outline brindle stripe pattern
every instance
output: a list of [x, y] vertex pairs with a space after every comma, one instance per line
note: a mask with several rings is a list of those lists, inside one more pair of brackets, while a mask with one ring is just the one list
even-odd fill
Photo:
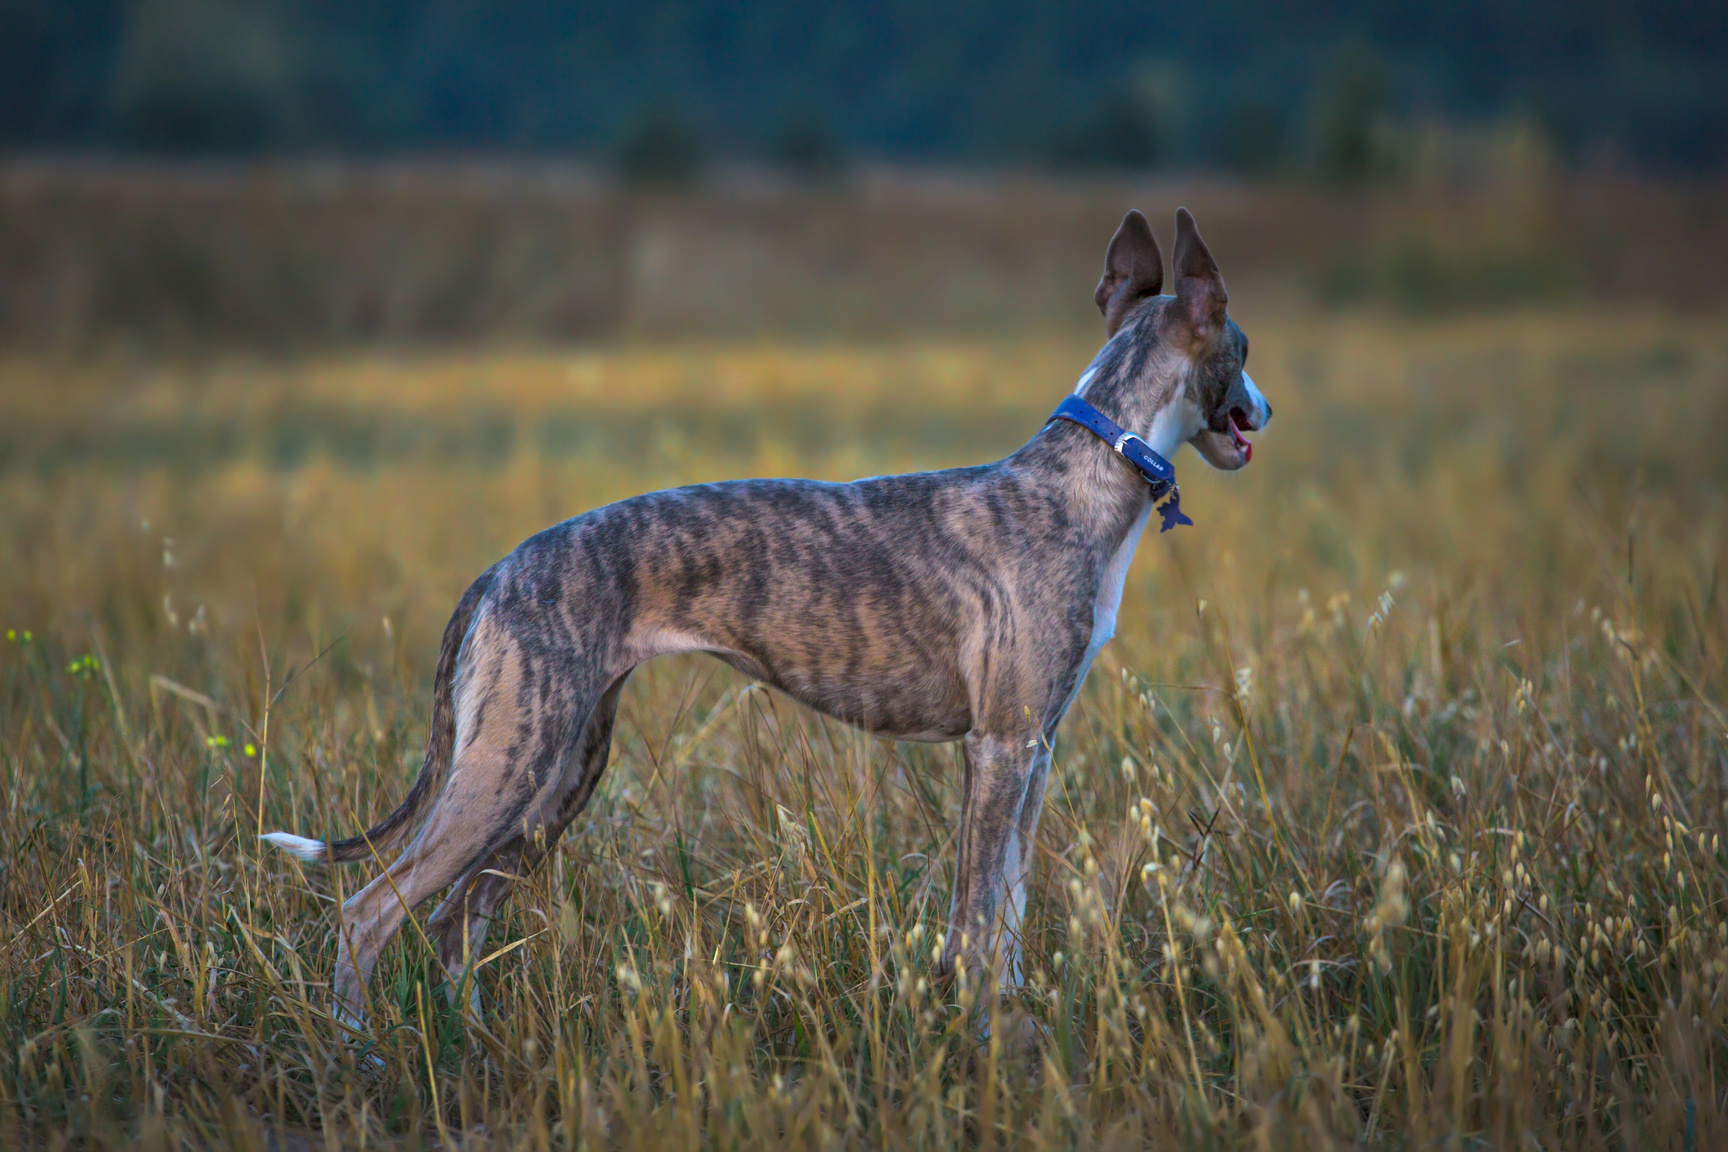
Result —
[[[605, 766], [619, 690], [635, 665], [666, 652], [705, 651], [813, 708], [885, 737], [965, 743], [958, 865], [944, 965], [1017, 971], [1013, 942], [1056, 730], [1089, 665], [1094, 627], [1107, 627], [1150, 492], [1136, 470], [1084, 429], [1058, 420], [996, 464], [838, 483], [766, 478], [693, 486], [633, 497], [534, 534], [468, 588], [446, 630], [437, 671], [431, 734], [421, 776], [400, 807], [365, 836], [330, 845], [330, 860], [358, 859], [425, 823], [403, 855], [345, 906], [336, 986], [342, 1012], [358, 1020], [376, 956], [411, 906], [449, 889], [431, 923], [443, 962], [455, 974], [467, 964], [508, 884], [496, 874], [531, 869], [590, 798]], [[1254, 429], [1271, 414], [1243, 376], [1248, 342], [1225, 314], [1223, 281], [1185, 211], [1178, 214], [1175, 296], [1159, 296], [1163, 262], [1145, 220], [1132, 212], [1111, 246], [1097, 297], [1112, 335], [1082, 379], [1085, 398], [1167, 456], [1187, 440], [1218, 467], [1240, 467], [1228, 425], [1233, 408]], [[308, 842], [282, 835], [277, 841], [300, 851]]]

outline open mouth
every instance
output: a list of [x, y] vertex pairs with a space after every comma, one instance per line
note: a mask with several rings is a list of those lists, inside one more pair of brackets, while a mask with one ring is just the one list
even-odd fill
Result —
[[1244, 463], [1251, 462], [1253, 448], [1252, 444], [1243, 434], [1241, 425], [1246, 422], [1246, 415], [1238, 408], [1232, 408], [1228, 414], [1229, 429], [1234, 445], [1242, 452]]

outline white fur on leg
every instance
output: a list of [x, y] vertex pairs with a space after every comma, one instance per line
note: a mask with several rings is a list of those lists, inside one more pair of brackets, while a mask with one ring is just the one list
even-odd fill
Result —
[[319, 861], [324, 857], [326, 846], [322, 841], [283, 832], [274, 832], [261, 835], [261, 839], [287, 851], [302, 860], [312, 862]]
[[452, 1009], [461, 1006], [464, 985], [467, 991], [466, 1008], [468, 1016], [477, 1024], [482, 1018], [482, 1004], [477, 971], [471, 965], [459, 975], [451, 975], [447, 984], [447, 998]]
[[364, 1014], [353, 1009], [343, 1000], [338, 999], [335, 1005], [333, 1015], [339, 1024], [354, 1032], [364, 1034], [367, 1030], [367, 1022]]

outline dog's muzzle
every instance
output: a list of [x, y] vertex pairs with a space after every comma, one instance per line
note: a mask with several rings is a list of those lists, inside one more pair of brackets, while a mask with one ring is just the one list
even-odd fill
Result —
[[1227, 414], [1241, 413], [1238, 422], [1245, 431], [1258, 431], [1264, 428], [1273, 414], [1270, 404], [1256, 386], [1247, 372], [1243, 370], [1239, 379], [1230, 389], [1226, 397], [1224, 408]]

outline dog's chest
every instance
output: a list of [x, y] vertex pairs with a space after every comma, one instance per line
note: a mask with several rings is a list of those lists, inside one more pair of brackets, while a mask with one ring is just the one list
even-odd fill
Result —
[[1077, 695], [1098, 653], [1113, 636], [1127, 575], [1138, 543], [1147, 524], [1152, 508], [1152, 501], [1148, 498], [1121, 543], [1109, 559], [1101, 576], [1094, 601], [1092, 634], [1079, 662], [1068, 698], [1063, 707], [1064, 714]]

